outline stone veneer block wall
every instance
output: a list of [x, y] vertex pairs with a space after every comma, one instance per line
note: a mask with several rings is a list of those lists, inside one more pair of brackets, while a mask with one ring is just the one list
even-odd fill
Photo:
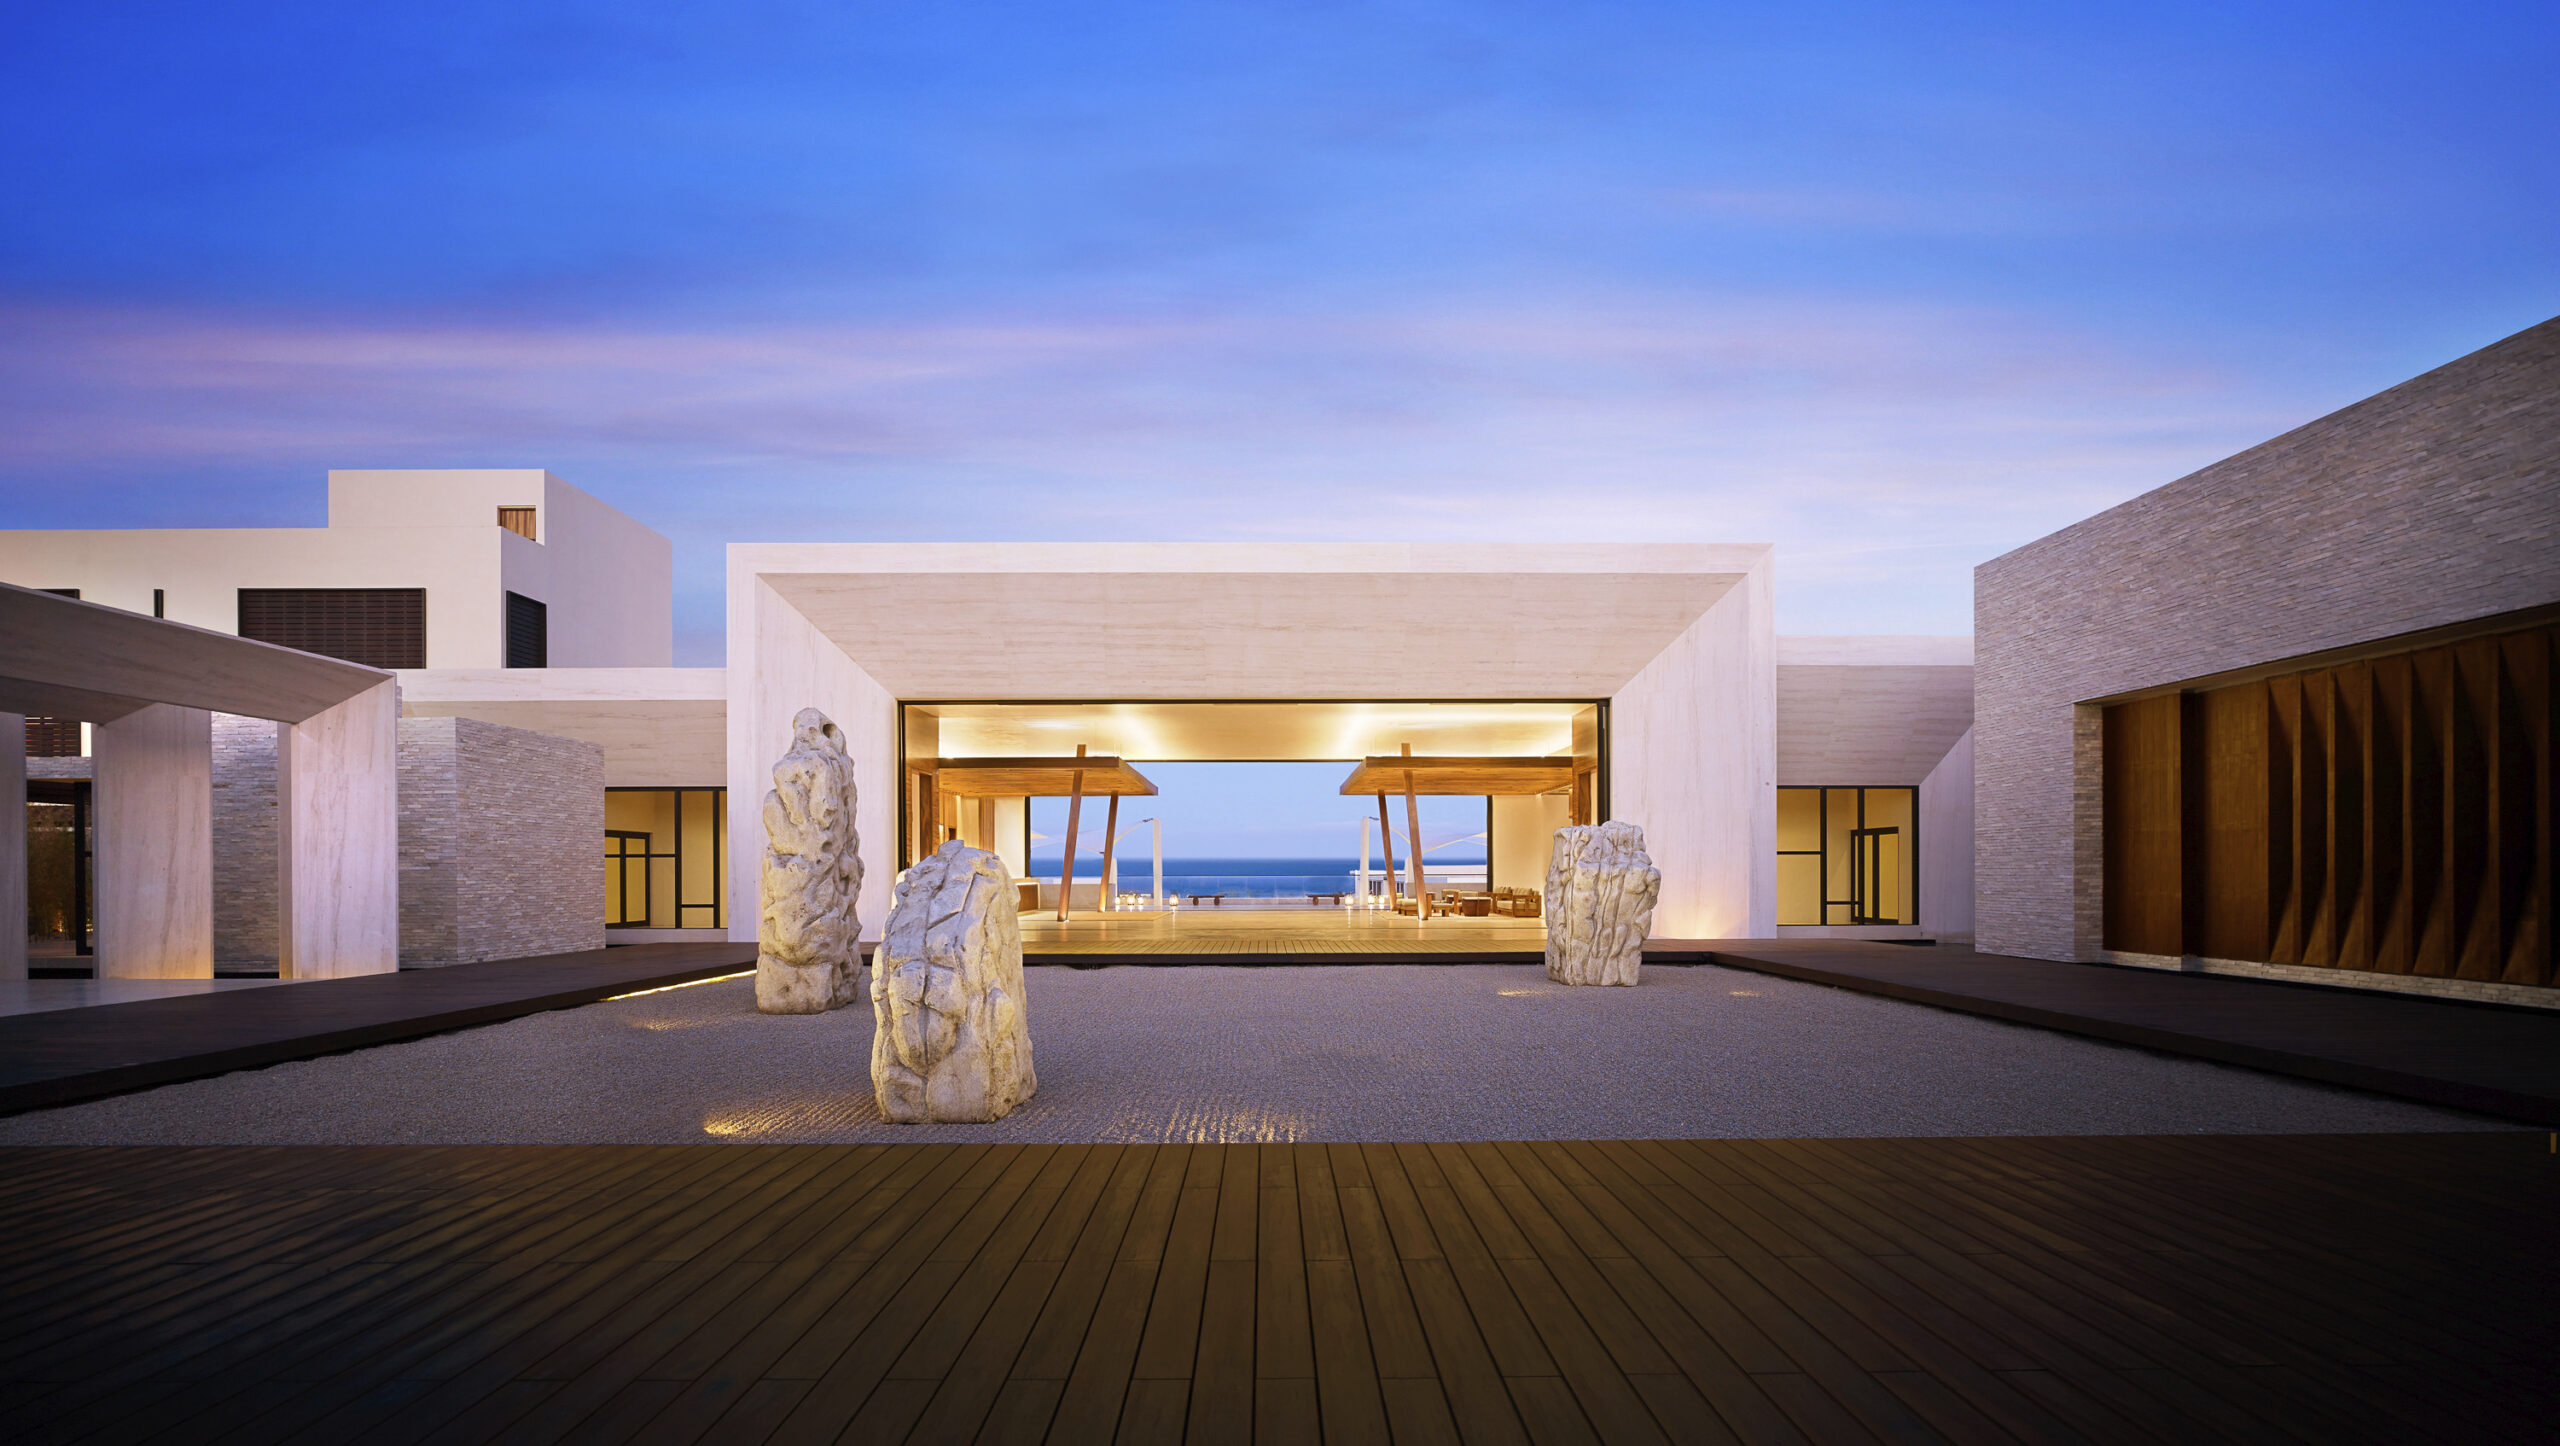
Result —
[[276, 724], [269, 720], [216, 713], [212, 719], [212, 795], [214, 923], [214, 961], [217, 972], [272, 972], [278, 965], [279, 891]]
[[1976, 948], [2055, 961], [2100, 958], [2102, 875], [2098, 711], [2089, 701], [2560, 601], [2560, 318], [2541, 324], [1976, 568]]
[[401, 967], [420, 968], [604, 948], [604, 762], [600, 745], [460, 718], [403, 718], [399, 726]]

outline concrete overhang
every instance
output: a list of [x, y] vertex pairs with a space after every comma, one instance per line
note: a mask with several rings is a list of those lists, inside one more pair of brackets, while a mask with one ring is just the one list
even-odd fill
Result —
[[595, 743], [604, 749], [608, 787], [718, 786], [725, 781], [726, 673], [716, 668], [667, 668], [424, 669], [399, 671], [405, 717], [455, 716]]
[[1973, 724], [1973, 650], [1971, 637], [1883, 636], [1782, 636], [1777, 639], [1777, 781], [1782, 785], [1917, 785]]
[[104, 724], [156, 703], [296, 723], [394, 678], [386, 671], [14, 585], [0, 584], [0, 710]]
[[[1768, 545], [987, 543], [733, 544], [729, 553], [733, 587], [761, 581], [893, 696], [908, 699], [1307, 699], [1607, 697], [1614, 694], [1771, 555]], [[732, 621], [748, 615], [733, 593]]]

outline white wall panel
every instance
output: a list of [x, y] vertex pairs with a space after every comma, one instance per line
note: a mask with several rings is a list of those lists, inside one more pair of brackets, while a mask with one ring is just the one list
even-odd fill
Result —
[[1639, 824], [1664, 881], [1653, 932], [1667, 938], [1772, 937], [1775, 926], [1775, 674], [1774, 597], [1766, 548], [1749, 574], [1613, 697], [1610, 718], [1610, 816]]
[[840, 726], [854, 765], [857, 789], [856, 823], [864, 869], [859, 908], [863, 937], [877, 939], [886, 921], [896, 855], [897, 776], [895, 703], [891, 696], [762, 579], [742, 569], [733, 547], [729, 574], [727, 722], [731, 865], [731, 938], [752, 941], [758, 934], [761, 861], [765, 845], [761, 808], [774, 765], [791, 744], [793, 718], [802, 708], [817, 707]]
[[94, 728], [96, 968], [98, 978], [212, 978], [213, 934], [211, 835], [211, 716], [208, 711], [153, 704]]
[[393, 972], [398, 968], [399, 910], [397, 760], [398, 684], [386, 681], [298, 724], [277, 725], [279, 974], [291, 980]]

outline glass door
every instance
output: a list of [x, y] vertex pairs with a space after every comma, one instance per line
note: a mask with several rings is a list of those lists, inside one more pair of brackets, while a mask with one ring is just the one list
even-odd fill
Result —
[[1901, 881], [1900, 830], [1894, 827], [1857, 828], [1851, 831], [1850, 923], [1862, 925], [1902, 923], [1899, 887]]

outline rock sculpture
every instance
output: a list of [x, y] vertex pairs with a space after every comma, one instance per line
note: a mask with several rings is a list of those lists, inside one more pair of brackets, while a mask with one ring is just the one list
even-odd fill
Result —
[[880, 1110], [893, 1123], [983, 1122], [1001, 1119], [1036, 1090], [1023, 988], [1022, 955], [1014, 887], [998, 856], [952, 841], [907, 871], [873, 962], [871, 989], [875, 1020], [871, 1071]]
[[763, 819], [767, 841], [762, 861], [756, 1001], [765, 1013], [818, 1013], [844, 1006], [858, 998], [860, 960], [857, 903], [862, 874], [855, 823], [856, 789], [841, 730], [817, 709], [804, 709], [795, 716], [793, 745], [773, 769], [774, 788], [764, 796]]
[[1547, 925], [1546, 970], [1551, 980], [1568, 985], [1635, 985], [1660, 886], [1660, 874], [1645, 851], [1642, 829], [1630, 823], [1612, 822], [1594, 826], [1570, 826], [1557, 829], [1545, 889]]

